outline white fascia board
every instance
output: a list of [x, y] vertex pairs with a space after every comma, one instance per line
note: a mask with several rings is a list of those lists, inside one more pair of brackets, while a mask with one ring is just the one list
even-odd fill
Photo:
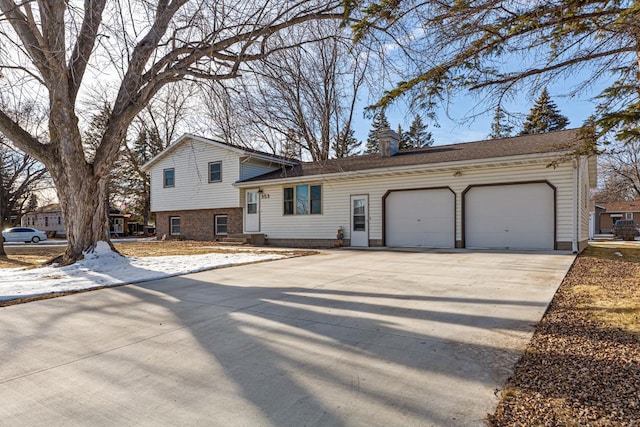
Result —
[[407, 174], [425, 172], [437, 172], [463, 170], [500, 166], [511, 166], [525, 164], [550, 163], [562, 156], [571, 153], [569, 150], [559, 152], [502, 157], [498, 157], [479, 160], [469, 160], [428, 164], [421, 164], [351, 171], [299, 176], [286, 178], [262, 180], [255, 180], [247, 182], [237, 182], [232, 185], [241, 188], [256, 187], [262, 185], [275, 185], [287, 183], [302, 183], [311, 181], [332, 180], [343, 178], [368, 177], [381, 176], [402, 173]]

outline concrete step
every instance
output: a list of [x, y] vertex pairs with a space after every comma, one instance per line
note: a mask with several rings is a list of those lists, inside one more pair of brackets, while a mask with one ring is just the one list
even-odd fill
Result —
[[249, 243], [247, 242], [232, 242], [224, 241], [225, 240], [218, 242], [218, 245], [225, 246], [239, 246], [246, 245]]
[[228, 243], [232, 243], [243, 244], [248, 243], [250, 240], [250, 238], [238, 237], [227, 237], [222, 239], [222, 242]]
[[230, 234], [225, 238], [230, 239], [250, 239], [251, 235], [249, 234]]

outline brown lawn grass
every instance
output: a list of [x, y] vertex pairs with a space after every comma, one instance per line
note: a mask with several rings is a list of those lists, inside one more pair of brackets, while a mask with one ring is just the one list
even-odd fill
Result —
[[489, 425], [496, 426], [561, 425], [584, 426], [640, 425], [640, 247], [604, 247], [600, 245], [590, 247], [579, 256], [563, 281], [512, 376], [501, 394], [501, 399], [494, 414], [488, 416]]

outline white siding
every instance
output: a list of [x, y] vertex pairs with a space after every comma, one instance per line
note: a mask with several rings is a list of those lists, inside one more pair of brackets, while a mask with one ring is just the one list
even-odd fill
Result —
[[39, 212], [35, 213], [33, 212], [25, 214], [21, 219], [21, 226], [35, 228], [42, 231], [55, 231], [63, 234], [65, 233], [64, 222], [61, 211], [47, 211], [43, 212]]
[[579, 205], [580, 213], [579, 217], [580, 221], [580, 225], [579, 242], [586, 241], [589, 237], [589, 210], [588, 206], [589, 194], [589, 163], [587, 157], [582, 157], [580, 160], [580, 165], [579, 172], [580, 170], [579, 187], [580, 192], [579, 197]]
[[283, 216], [283, 185], [267, 185], [262, 182], [260, 186], [269, 198], [261, 200], [261, 231], [271, 238], [284, 238], [334, 239], [339, 225], [345, 230], [345, 237], [349, 238], [349, 227], [350, 209], [349, 194], [369, 194], [370, 230], [370, 239], [382, 239], [382, 198], [388, 190], [416, 188], [450, 187], [456, 194], [456, 240], [462, 240], [461, 215], [462, 193], [468, 185], [507, 182], [518, 182], [547, 180], [556, 187], [557, 207], [557, 240], [571, 242], [573, 235], [572, 227], [573, 197], [573, 171], [571, 163], [563, 163], [556, 168], [546, 167], [548, 162], [535, 164], [511, 166], [507, 165], [462, 169], [462, 176], [453, 177], [453, 171], [431, 171], [407, 173], [390, 173], [384, 176], [343, 177], [335, 179], [300, 181], [295, 183], [322, 184], [323, 198], [323, 213], [319, 215]]
[[[158, 161], [150, 170], [151, 180], [151, 210], [155, 212], [162, 211], [203, 209], [239, 207], [239, 190], [232, 185], [238, 180], [240, 160], [238, 153], [200, 141], [189, 140], [183, 143], [168, 155]], [[222, 182], [208, 183], [208, 163], [222, 161]], [[163, 188], [163, 169], [175, 168], [175, 186], [170, 188]]]
[[279, 166], [272, 163], [264, 162], [260, 162], [254, 159], [247, 159], [241, 161], [240, 166], [240, 172], [239, 179], [244, 180], [265, 174], [273, 171], [279, 169]]

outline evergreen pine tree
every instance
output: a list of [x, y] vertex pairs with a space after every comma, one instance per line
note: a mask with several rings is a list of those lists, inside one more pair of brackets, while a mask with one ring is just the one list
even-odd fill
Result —
[[407, 132], [405, 132], [402, 128], [400, 124], [399, 123], [397, 132], [399, 139], [399, 150], [404, 150], [410, 148], [411, 148], [408, 144], [407, 138], [408, 136]]
[[569, 119], [565, 116], [561, 114], [558, 107], [550, 98], [546, 88], [545, 88], [531, 110], [525, 121], [521, 135], [543, 133], [565, 129], [569, 123]]
[[497, 139], [509, 137], [513, 131], [513, 127], [506, 121], [504, 112], [500, 106], [498, 106], [495, 111], [494, 117], [491, 126], [491, 132], [489, 136], [490, 139]]
[[389, 127], [389, 122], [383, 109], [375, 115], [373, 119], [372, 126], [369, 132], [366, 145], [365, 153], [368, 154], [379, 153], [379, 143], [378, 132], [385, 127]]
[[415, 115], [414, 119], [411, 124], [408, 132], [403, 135], [403, 138], [406, 148], [422, 148], [430, 146], [434, 143], [432, 133], [427, 131], [427, 125], [425, 125], [419, 115]]
[[354, 135], [355, 133], [354, 129], [348, 129], [344, 128], [336, 137], [333, 148], [336, 156], [336, 158], [348, 157], [359, 153], [361, 144], [361, 141], [357, 140]]

